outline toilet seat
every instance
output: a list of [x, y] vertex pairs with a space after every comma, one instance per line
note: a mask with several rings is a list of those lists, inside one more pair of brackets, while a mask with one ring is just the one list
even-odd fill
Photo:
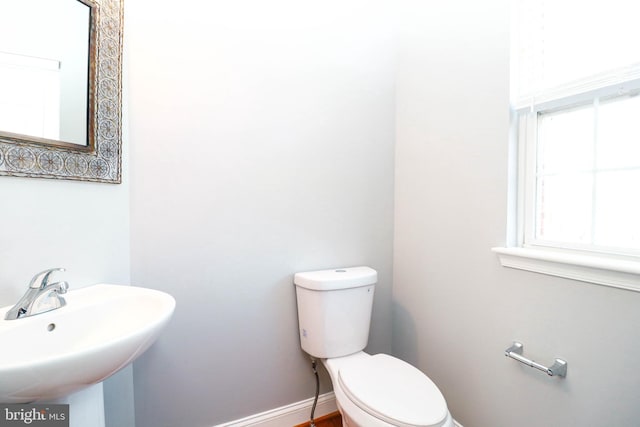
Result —
[[378, 354], [344, 366], [339, 369], [338, 381], [345, 394], [354, 404], [367, 413], [392, 425], [402, 427], [428, 427], [441, 426], [449, 414], [445, 400], [438, 388], [429, 378], [416, 368], [401, 360], [385, 354]]

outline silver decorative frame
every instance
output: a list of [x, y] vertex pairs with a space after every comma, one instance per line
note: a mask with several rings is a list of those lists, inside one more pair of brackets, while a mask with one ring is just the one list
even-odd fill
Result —
[[121, 78], [122, 68], [123, 0], [80, 0], [92, 4], [92, 21], [94, 25], [95, 35], [90, 44], [90, 60], [88, 132], [93, 135], [93, 143], [86, 147], [73, 147], [68, 144], [47, 144], [21, 136], [4, 134], [0, 135], [0, 175], [10, 176], [89, 181], [121, 184], [121, 171], [122, 141], [121, 134], [122, 82]]

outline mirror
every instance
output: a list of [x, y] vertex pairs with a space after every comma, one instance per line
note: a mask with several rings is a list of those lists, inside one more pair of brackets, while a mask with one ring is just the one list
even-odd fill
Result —
[[122, 0], [0, 0], [0, 175], [82, 180], [115, 183], [121, 183], [121, 78], [122, 34]]
[[0, 95], [0, 131], [9, 134], [20, 135], [47, 144], [57, 145], [59, 141], [82, 146], [92, 146], [87, 137], [87, 113], [89, 94], [90, 45], [91, 6], [77, 0], [0, 0]]

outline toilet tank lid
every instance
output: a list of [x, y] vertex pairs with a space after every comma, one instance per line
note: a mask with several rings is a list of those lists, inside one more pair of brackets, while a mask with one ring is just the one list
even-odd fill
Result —
[[377, 271], [367, 266], [354, 267], [325, 270], [297, 273], [294, 276], [294, 285], [311, 290], [322, 291], [345, 289], [360, 287], [377, 283]]

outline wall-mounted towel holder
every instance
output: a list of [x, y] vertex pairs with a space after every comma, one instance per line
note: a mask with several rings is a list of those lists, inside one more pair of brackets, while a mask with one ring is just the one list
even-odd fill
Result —
[[523, 356], [522, 357], [523, 349], [523, 344], [517, 342], [513, 342], [512, 346], [505, 350], [505, 356], [516, 360], [526, 365], [546, 373], [550, 376], [554, 376], [565, 377], [567, 372], [567, 363], [565, 360], [556, 358], [552, 366], [548, 367], [540, 364]]

